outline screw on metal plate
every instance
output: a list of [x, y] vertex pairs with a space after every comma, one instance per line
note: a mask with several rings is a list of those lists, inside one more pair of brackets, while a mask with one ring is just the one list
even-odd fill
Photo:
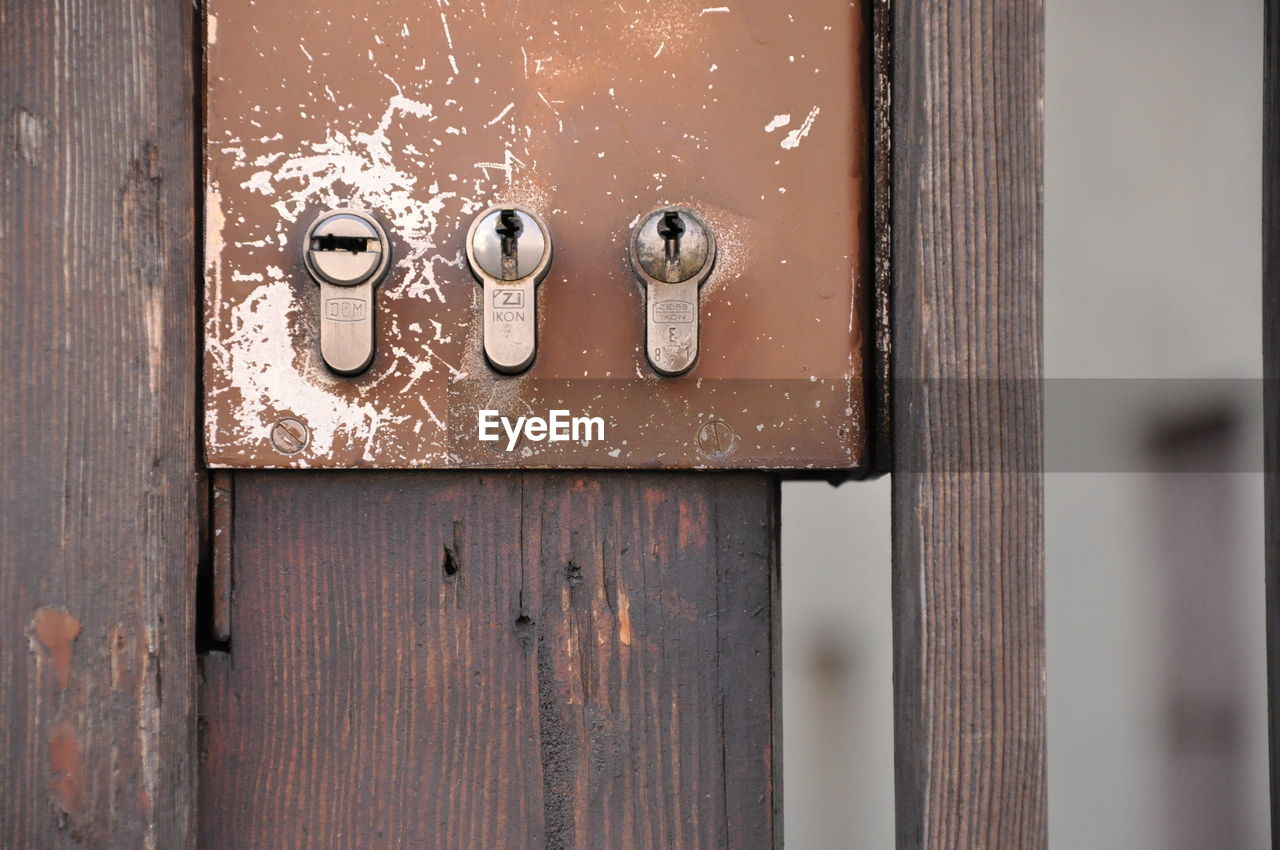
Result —
[[734, 430], [723, 420], [717, 419], [706, 423], [700, 428], [696, 438], [699, 451], [708, 456], [718, 458], [728, 456], [737, 446], [738, 440]]
[[546, 224], [537, 214], [519, 207], [495, 206], [481, 213], [472, 224], [467, 237], [466, 252], [472, 274], [482, 285], [483, 334], [485, 357], [495, 370], [509, 374], [520, 373], [530, 366], [536, 354], [536, 287], [548, 274], [552, 258], [551, 237]]
[[296, 454], [302, 451], [307, 445], [309, 441], [309, 430], [304, 423], [294, 417], [286, 417], [277, 421], [271, 428], [270, 437], [273, 446], [283, 454]]
[[323, 214], [310, 226], [304, 241], [304, 259], [307, 269], [321, 289], [320, 341], [322, 357], [331, 370], [342, 375], [354, 375], [364, 371], [372, 361], [374, 354], [374, 291], [387, 271], [390, 260], [390, 243], [382, 226], [368, 212], [351, 209], [337, 209]]
[[713, 231], [699, 216], [687, 209], [678, 207], [665, 207], [651, 211], [641, 219], [633, 230], [630, 245], [630, 256], [633, 269], [645, 288], [646, 332], [646, 353], [651, 366], [663, 376], [679, 376], [693, 367], [698, 355], [699, 335], [699, 288], [710, 276], [716, 260], [716, 246]]

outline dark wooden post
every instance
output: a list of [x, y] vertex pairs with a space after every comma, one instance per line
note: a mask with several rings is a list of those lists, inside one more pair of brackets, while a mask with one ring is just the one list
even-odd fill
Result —
[[778, 480], [762, 473], [240, 473], [235, 475], [231, 560], [234, 572], [230, 651], [205, 655], [202, 695], [201, 847], [305, 848], [392, 846], [443, 848], [761, 848], [781, 846], [775, 704]]
[[196, 363], [192, 5], [178, 0], [19, 0], [0, 7], [0, 352], [4, 387], [0, 410], [0, 803], [0, 845], [26, 848], [93, 847], [182, 848], [194, 845], [194, 597], [197, 554]]
[[1263, 229], [1263, 310], [1265, 454], [1264, 473], [1266, 526], [1265, 571], [1271, 783], [1270, 793], [1273, 848], [1280, 848], [1280, 726], [1276, 718], [1280, 707], [1280, 233], [1280, 137], [1280, 4], [1275, 0], [1267, 0], [1266, 11], [1264, 60]]
[[961, 4], [924, 0], [894, 4], [893, 185], [893, 317], [895, 714], [898, 848], [1045, 848], [1046, 843], [1044, 608], [1041, 455], [1041, 315], [1043, 12], [1040, 0]]

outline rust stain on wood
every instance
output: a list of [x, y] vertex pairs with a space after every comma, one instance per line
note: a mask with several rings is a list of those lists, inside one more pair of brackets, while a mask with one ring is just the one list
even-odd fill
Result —
[[62, 607], [44, 607], [37, 611], [31, 626], [31, 632], [48, 653], [51, 659], [59, 692], [65, 691], [70, 683], [72, 652], [72, 645], [81, 632], [81, 622]]
[[64, 718], [55, 724], [48, 741], [49, 777], [49, 787], [60, 810], [70, 816], [77, 816], [82, 813], [85, 787], [85, 773], [81, 743], [74, 721]]
[[122, 679], [124, 668], [128, 664], [126, 638], [124, 627], [118, 623], [114, 623], [110, 628], [108, 638], [110, 657], [111, 687], [113, 692], [119, 692], [122, 688]]
[[679, 504], [679, 531], [678, 540], [681, 546], [686, 546], [697, 540], [705, 539], [708, 525], [708, 517], [703, 504], [692, 505], [687, 501], [682, 500]]

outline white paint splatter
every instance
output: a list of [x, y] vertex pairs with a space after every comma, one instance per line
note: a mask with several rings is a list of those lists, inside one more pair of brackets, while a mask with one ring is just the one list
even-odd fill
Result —
[[780, 144], [782, 148], [790, 150], [798, 147], [802, 139], [808, 135], [820, 110], [818, 106], [814, 106], [808, 114], [800, 127], [789, 132]]
[[476, 162], [475, 167], [483, 171], [486, 179], [489, 179], [489, 169], [495, 169], [502, 170], [505, 181], [510, 186], [515, 170], [519, 167], [524, 167], [525, 163], [516, 157], [511, 148], [507, 147], [504, 151], [504, 157], [502, 162]]
[[499, 114], [497, 114], [494, 118], [487, 122], [485, 126], [492, 126], [502, 120], [513, 108], [515, 104], [510, 102]]
[[700, 15], [703, 15], [715, 13], [727, 13], [731, 11], [729, 6], [721, 6], [719, 7], [709, 7], [701, 9]]
[[231, 311], [229, 333], [209, 346], [210, 353], [242, 397], [236, 411], [238, 425], [262, 430], [271, 417], [283, 410], [301, 418], [311, 430], [311, 455], [322, 457], [330, 453], [337, 440], [370, 444], [381, 426], [408, 419], [389, 415], [370, 404], [343, 400], [324, 386], [339, 381], [317, 364], [303, 365], [290, 328], [291, 315], [300, 311], [289, 282], [282, 277], [258, 287]]
[[771, 133], [780, 128], [790, 123], [791, 117], [789, 113], [775, 115], [764, 128], [766, 133]]
[[272, 174], [271, 170], [262, 170], [253, 174], [249, 180], [240, 184], [241, 187], [253, 192], [258, 192], [264, 195], [269, 195], [274, 194], [274, 189], [271, 184]]
[[[351, 386], [328, 373], [312, 346], [298, 346], [298, 336], [314, 318], [304, 314], [307, 304], [294, 302], [297, 285], [278, 265], [265, 266], [270, 279], [265, 281], [261, 268], [222, 268], [224, 216], [216, 184], [207, 192], [206, 245], [212, 293], [206, 344], [226, 383], [214, 395], [233, 390], [240, 399], [228, 408], [230, 419], [207, 418], [210, 445], [259, 440], [274, 417], [286, 411], [306, 422], [313, 432], [307, 457], [324, 458], [337, 447], [354, 444], [371, 460], [378, 449], [379, 429], [412, 418], [396, 405], [373, 401], [374, 396], [347, 392]], [[271, 197], [278, 218], [245, 235], [275, 241], [284, 249], [300, 218], [322, 209], [347, 206], [371, 209], [396, 224], [397, 250], [394, 272], [379, 290], [378, 301], [413, 299], [444, 302], [437, 270], [466, 264], [456, 247], [436, 245], [439, 224], [478, 211], [484, 177], [452, 178], [449, 191], [435, 182], [423, 187], [424, 174], [400, 156], [404, 146], [388, 137], [392, 130], [421, 134], [409, 122], [436, 120], [432, 105], [406, 97], [399, 85], [373, 129], [329, 127], [322, 141], [303, 143], [293, 150], [249, 157], [239, 147], [228, 150], [250, 177], [241, 186]], [[436, 322], [431, 333], [407, 336], [395, 328], [388, 334], [387, 351], [396, 358], [383, 374], [408, 377], [407, 388], [438, 368], [450, 376], [462, 375], [456, 364], [446, 361], [436, 349], [453, 343]], [[504, 142], [502, 163], [477, 163], [477, 167], [500, 167], [508, 181], [523, 164]], [[223, 306], [224, 273], [245, 293]], [[427, 420], [443, 430], [444, 410], [427, 410]]]
[[454, 50], [454, 46], [445, 14], [442, 10], [440, 16], [444, 34], [450, 51]]

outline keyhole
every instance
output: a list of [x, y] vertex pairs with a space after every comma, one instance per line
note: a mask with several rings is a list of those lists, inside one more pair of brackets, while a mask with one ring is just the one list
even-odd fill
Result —
[[507, 280], [516, 280], [518, 276], [518, 239], [523, 229], [523, 223], [517, 211], [513, 209], [507, 209], [500, 212], [495, 228], [496, 233], [501, 237], [501, 251], [502, 279]]
[[678, 256], [680, 248], [680, 241], [685, 231], [685, 226], [678, 211], [666, 211], [657, 227], [658, 235], [664, 239], [666, 259], [673, 262]]
[[365, 237], [349, 236], [341, 236], [333, 234], [325, 234], [313, 237], [312, 242], [312, 250], [328, 252], [347, 251], [354, 253], [361, 253], [367, 251], [369, 239]]
[[502, 255], [512, 257], [516, 255], [518, 239], [523, 230], [523, 222], [516, 210], [501, 210], [495, 230], [502, 239]]

